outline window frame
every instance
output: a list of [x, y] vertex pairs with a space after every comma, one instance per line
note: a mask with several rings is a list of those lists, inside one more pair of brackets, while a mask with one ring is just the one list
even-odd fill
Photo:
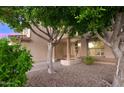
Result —
[[[104, 57], [104, 50], [105, 46], [104, 48], [104, 43], [99, 40], [92, 40], [88, 40], [88, 56], [93, 56], [100, 57]], [[103, 48], [95, 48], [97, 47], [93, 48], [90, 48], [89, 45], [90, 42], [95, 42], [96, 43], [98, 41], [102, 43], [103, 43]], [[90, 51], [93, 50], [95, 51], [94, 55], [91, 54]], [[97, 51], [97, 52], [96, 53], [96, 51]], [[97, 55], [97, 53], [98, 53], [98, 54]]]

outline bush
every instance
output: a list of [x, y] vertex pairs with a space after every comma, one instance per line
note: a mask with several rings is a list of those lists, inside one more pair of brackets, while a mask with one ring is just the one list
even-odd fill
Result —
[[92, 57], [90, 56], [88, 56], [84, 58], [84, 63], [88, 65], [90, 65], [94, 63], [95, 61], [96, 60]]
[[24, 83], [25, 85], [27, 80], [26, 73], [27, 71], [31, 69], [32, 65], [33, 62], [30, 54], [29, 51], [28, 51], [24, 48], [23, 48], [19, 45], [8, 45], [9, 41], [8, 43], [7, 39], [1, 39], [0, 42], [0, 86], [10, 87], [9, 86], [15, 87], [20, 86], [24, 86]]

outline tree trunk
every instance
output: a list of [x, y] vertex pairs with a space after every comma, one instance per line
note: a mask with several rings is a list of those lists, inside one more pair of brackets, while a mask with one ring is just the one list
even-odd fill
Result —
[[119, 49], [114, 49], [114, 54], [115, 52], [116, 57], [118, 60], [116, 69], [116, 73], [114, 77], [114, 80], [112, 86], [115, 87], [124, 87], [124, 56], [122, 51], [119, 51]]
[[123, 30], [124, 22], [124, 13], [120, 12], [119, 11], [116, 15], [114, 24], [112, 28], [113, 28], [113, 32], [111, 38], [110, 36], [110, 40], [106, 39], [106, 37], [104, 38], [97, 33], [96, 34], [98, 38], [111, 48], [112, 48], [114, 54], [117, 60], [118, 60], [116, 65], [117, 69], [116, 67], [116, 73], [115, 73], [113, 82], [112, 86], [115, 87], [121, 87], [123, 86], [124, 88], [124, 53], [123, 55], [124, 51], [123, 53], [124, 49], [124, 44], [123, 46], [122, 41], [124, 41], [124, 28]]
[[48, 43], [48, 73], [50, 74], [55, 73], [53, 66], [52, 58], [53, 52], [53, 44], [52, 43]]

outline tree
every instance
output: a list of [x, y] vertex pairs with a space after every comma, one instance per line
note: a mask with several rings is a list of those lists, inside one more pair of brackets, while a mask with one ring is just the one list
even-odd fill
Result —
[[[85, 25], [86, 25], [85, 32], [89, 32], [93, 35], [94, 35], [107, 45], [112, 49], [114, 54], [118, 61], [117, 62], [116, 67], [117, 65], [116, 73], [114, 77], [113, 86], [124, 86], [124, 55], [123, 51], [124, 45], [123, 43], [124, 39], [124, 8], [122, 7], [80, 7], [80, 11], [79, 15], [76, 15], [77, 22], [82, 23]], [[112, 35], [108, 34], [108, 31], [112, 33]]]
[[[73, 9], [68, 7], [4, 7], [0, 9], [0, 16], [1, 14], [0, 20], [5, 23], [10, 24], [8, 25], [14, 29], [19, 32], [23, 30], [25, 28], [30, 28], [34, 34], [35, 34], [41, 38], [47, 41], [48, 43], [48, 72], [50, 73], [54, 73], [52, 58], [52, 52], [54, 47], [59, 43], [62, 38], [64, 34], [69, 32], [69, 34], [72, 29], [73, 31], [72, 22], [74, 25], [76, 21], [75, 19], [71, 14], [69, 11]], [[75, 11], [76, 8], [73, 8], [74, 10], [72, 11], [71, 12]], [[36, 28], [38, 31], [38, 32], [35, 30]]]

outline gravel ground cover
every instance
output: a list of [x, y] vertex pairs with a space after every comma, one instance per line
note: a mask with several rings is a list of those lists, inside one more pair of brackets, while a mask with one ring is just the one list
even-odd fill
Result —
[[34, 64], [34, 66], [31, 71], [30, 70], [27, 74], [28, 78], [27, 85], [25, 86], [30, 87], [110, 87], [112, 83], [114, 74], [115, 72], [115, 65], [113, 64], [101, 64], [97, 63], [92, 65], [86, 65], [82, 63], [80, 63], [68, 66], [63, 66], [58, 62], [57, 61], [54, 65], [55, 69], [57, 72], [55, 74], [51, 74], [51, 75], [47, 73], [47, 65], [42, 63], [40, 63]]

